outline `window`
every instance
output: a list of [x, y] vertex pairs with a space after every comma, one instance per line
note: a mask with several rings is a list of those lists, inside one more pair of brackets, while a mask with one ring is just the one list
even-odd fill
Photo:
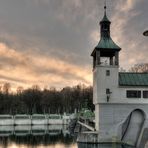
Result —
[[106, 70], [106, 76], [110, 76], [110, 70]]
[[104, 30], [108, 30], [108, 25], [106, 24], [104, 24], [103, 28]]
[[141, 98], [141, 91], [133, 90], [127, 90], [127, 94], [126, 92], [127, 98]]
[[110, 94], [110, 89], [108, 87], [106, 90], [106, 94]]
[[143, 91], [143, 98], [148, 98], [148, 91]]

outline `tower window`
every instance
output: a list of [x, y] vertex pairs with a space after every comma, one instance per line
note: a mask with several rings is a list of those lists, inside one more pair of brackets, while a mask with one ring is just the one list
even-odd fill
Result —
[[108, 87], [106, 90], [106, 94], [110, 94], [110, 89]]
[[143, 98], [148, 98], [148, 91], [143, 91]]
[[141, 98], [141, 91], [133, 90], [127, 90], [126, 94], [127, 98]]
[[104, 24], [103, 28], [104, 30], [108, 30], [108, 25], [106, 24]]
[[110, 70], [106, 70], [106, 76], [110, 76]]

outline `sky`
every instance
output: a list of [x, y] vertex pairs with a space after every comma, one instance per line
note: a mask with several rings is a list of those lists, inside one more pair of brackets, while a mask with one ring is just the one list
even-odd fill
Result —
[[[79, 84], [92, 85], [92, 58], [90, 55], [94, 48], [98, 44], [100, 37], [100, 30], [99, 21], [103, 18], [104, 10], [104, 0], [0, 0], [0, 87], [5, 83], [10, 83], [12, 88], [15, 89], [20, 86], [27, 89], [33, 85], [38, 85], [42, 88], [47, 87], [45, 88], [52, 87], [61, 88], [67, 86], [71, 86]], [[142, 34], [148, 27], [148, 14], [147, 10], [148, 2], [147, 0], [106, 0], [107, 6], [107, 16], [112, 23], [111, 26], [111, 35], [114, 42], [122, 48], [120, 55], [120, 66], [127, 70], [135, 64], [140, 63], [148, 63], [148, 38], [143, 36]]]

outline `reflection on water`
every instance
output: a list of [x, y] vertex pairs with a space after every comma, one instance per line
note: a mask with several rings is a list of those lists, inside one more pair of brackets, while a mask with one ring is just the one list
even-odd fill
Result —
[[58, 144], [60, 147], [60, 145], [64, 148], [64, 144], [66, 148], [67, 147], [71, 147], [72, 144], [73, 146], [73, 140], [69, 135], [63, 136], [63, 135], [62, 131], [60, 134], [56, 135], [51, 135], [53, 136], [48, 135], [32, 136], [34, 135], [22, 136], [18, 136], [14, 135], [9, 137], [1, 137], [0, 140], [0, 147], [7, 148], [11, 148], [15, 146], [16, 148], [20, 148], [22, 146], [24, 148], [30, 148], [30, 147], [34, 148], [38, 148], [42, 147], [43, 148], [47, 147], [56, 146], [57, 148]]
[[133, 148], [133, 147], [125, 145], [117, 144], [112, 143], [114, 144], [84, 144], [80, 143], [79, 145], [78, 143], [78, 148]]
[[39, 126], [0, 126], [0, 148], [130, 148], [129, 146], [113, 145], [115, 144], [110, 145], [104, 144], [106, 145], [102, 145], [82, 144], [76, 144], [76, 138], [70, 136], [66, 126], [58, 125], [41, 126], [37, 125]]
[[76, 148], [76, 145], [74, 141], [73, 137], [71, 137], [68, 131], [66, 126], [58, 125], [52, 125], [46, 126], [42, 125], [38, 125], [36, 126], [0, 126], [0, 148], [47, 148], [45, 147], [52, 148]]

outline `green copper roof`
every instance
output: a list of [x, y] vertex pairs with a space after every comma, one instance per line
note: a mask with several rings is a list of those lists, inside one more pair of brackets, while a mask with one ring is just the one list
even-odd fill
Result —
[[148, 87], [148, 73], [119, 73], [119, 85], [122, 86], [141, 86]]
[[115, 49], [116, 51], [116, 49], [120, 50], [121, 48], [113, 42], [113, 40], [109, 37], [110, 38], [106, 37], [107, 38], [104, 37], [102, 38], [101, 38], [97, 46], [96, 45], [96, 49], [100, 48], [101, 49]]
[[107, 17], [106, 12], [106, 10], [107, 8], [105, 3], [104, 10], [104, 16], [101, 22], [100, 23], [104, 22], [108, 22], [111, 23]]
[[[102, 56], [113, 56], [113, 55], [116, 51], [120, 51], [122, 49], [119, 46], [115, 44], [113, 40], [111, 39], [110, 34], [110, 23], [111, 23], [107, 17], [106, 12], [106, 4], [104, 7], [105, 12], [104, 10], [104, 16], [101, 22], [100, 23], [100, 27], [101, 25], [100, 30], [101, 28], [100, 34], [101, 32], [101, 38], [98, 44], [93, 51], [91, 55], [91, 56], [95, 56], [96, 55], [96, 51], [98, 50], [102, 51], [103, 55]], [[107, 54], [108, 51], [108, 55]]]
[[106, 11], [104, 15], [104, 16], [100, 23], [103, 22], [110, 22], [108, 18], [107, 19]]

